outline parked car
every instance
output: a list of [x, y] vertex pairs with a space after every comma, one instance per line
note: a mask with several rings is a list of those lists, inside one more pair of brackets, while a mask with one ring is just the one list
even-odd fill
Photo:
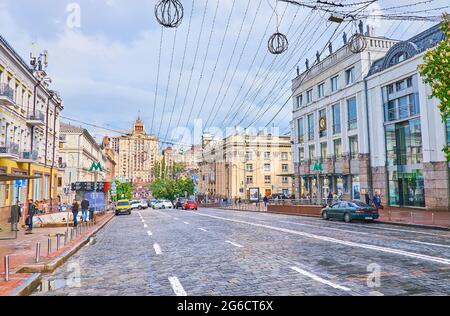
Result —
[[136, 200], [134, 200], [130, 202], [131, 206], [131, 209], [139, 209], [140, 205], [141, 205], [140, 201]]
[[182, 209], [185, 210], [198, 210], [198, 205], [197, 201], [193, 200], [186, 200], [184, 203], [184, 204]]
[[179, 198], [175, 201], [174, 205], [175, 209], [183, 209], [184, 205], [186, 201], [186, 199], [184, 198]]
[[157, 199], [153, 198], [151, 199], [149, 199], [148, 201], [148, 205], [151, 209], [152, 208], [154, 204], [158, 202]]
[[343, 220], [348, 223], [354, 220], [358, 220], [373, 221], [379, 218], [378, 210], [372, 207], [361, 201], [355, 200], [353, 201], [340, 201], [335, 203], [330, 207], [326, 207], [321, 210], [321, 215], [324, 220], [328, 220], [333, 218]]
[[165, 209], [169, 208], [172, 209], [173, 207], [173, 205], [171, 201], [165, 200], [161, 200], [153, 204], [152, 208], [155, 209]]
[[121, 214], [126, 214], [131, 215], [131, 210], [132, 212], [131, 205], [131, 204], [129, 200], [119, 200], [116, 205], [115, 208], [115, 215], [117, 216]]

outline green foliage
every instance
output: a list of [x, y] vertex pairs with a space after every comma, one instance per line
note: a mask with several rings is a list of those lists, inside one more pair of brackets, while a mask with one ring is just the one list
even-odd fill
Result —
[[117, 196], [112, 196], [113, 200], [130, 199], [132, 199], [133, 194], [133, 190], [132, 185], [130, 182], [121, 183], [120, 181], [116, 180], [117, 194]]
[[[419, 71], [424, 80], [424, 82], [431, 85], [432, 91], [431, 96], [440, 100], [439, 108], [441, 113], [442, 119], [446, 122], [450, 117], [450, 14], [444, 14], [442, 23], [441, 24], [441, 29], [444, 35], [444, 40], [440, 42], [438, 46], [427, 51], [424, 56], [424, 64], [419, 66]], [[450, 161], [450, 147], [448, 146], [443, 149], [445, 153], [448, 161]]]
[[163, 199], [174, 200], [178, 196], [185, 196], [185, 191], [189, 195], [193, 195], [195, 190], [194, 184], [192, 180], [186, 177], [182, 177], [176, 180], [171, 178], [159, 179], [156, 180], [151, 184], [150, 189], [154, 197], [158, 199]]

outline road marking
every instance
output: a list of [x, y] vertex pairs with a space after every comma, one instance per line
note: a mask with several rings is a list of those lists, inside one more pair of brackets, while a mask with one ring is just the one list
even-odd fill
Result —
[[207, 232], [207, 230], [203, 228], [197, 228], [200, 230], [204, 232]]
[[292, 234], [299, 235], [305, 237], [329, 242], [355, 247], [379, 251], [403, 256], [410, 257], [443, 264], [450, 265], [450, 259], [443, 258], [430, 256], [417, 253], [409, 252], [397, 249], [384, 247], [368, 244], [346, 241], [334, 238], [302, 232], [297, 231], [289, 229], [254, 223], [232, 219], [225, 218], [221, 217], [198, 213], [195, 213], [196, 215], [201, 216], [239, 223], [257, 227], [261, 227], [274, 230]]
[[234, 246], [239, 248], [243, 248], [244, 246], [241, 245], [233, 242], [231, 241], [226, 241], [226, 243], [228, 243]]
[[177, 277], [169, 277], [169, 281], [176, 296], [187, 296], [187, 295], [180, 282]]
[[148, 225], [146, 224], [144, 224], [144, 228], [148, 228]]
[[434, 243], [424, 242], [413, 240], [411, 240], [411, 242], [415, 242], [414, 243], [426, 245], [433, 246], [443, 247], [450, 248], [450, 245], [438, 244]]
[[180, 219], [176, 217], [173, 219], [178, 220]]
[[161, 247], [160, 247], [156, 242], [153, 246], [156, 254], [159, 255], [163, 254], [162, 253]]
[[290, 268], [299, 273], [316, 281], [327, 285], [337, 289], [339, 289], [343, 291], [350, 291], [350, 289], [346, 287], [342, 286], [336, 284], [326, 280], [314, 274], [294, 266]]
[[374, 235], [369, 233], [363, 232], [354, 231], [350, 230], [346, 230], [337, 228], [333, 228], [325, 226], [320, 226], [308, 224], [299, 223], [287, 221], [278, 221], [282, 223], [292, 224], [296, 225], [303, 226], [311, 227], [319, 229], [326, 229], [338, 231], [353, 233], [367, 235]]
[[151, 231], [147, 231], [148, 236], [152, 236], [152, 232]]
[[190, 223], [185, 221], [184, 224], [189, 225]]

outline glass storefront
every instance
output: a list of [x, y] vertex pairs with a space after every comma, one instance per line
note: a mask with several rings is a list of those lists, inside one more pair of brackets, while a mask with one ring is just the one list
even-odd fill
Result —
[[422, 140], [420, 118], [392, 124], [386, 126], [386, 143], [388, 174], [389, 198], [389, 204], [399, 206], [408, 206], [425, 207], [424, 181], [422, 161], [423, 157], [422, 150]]

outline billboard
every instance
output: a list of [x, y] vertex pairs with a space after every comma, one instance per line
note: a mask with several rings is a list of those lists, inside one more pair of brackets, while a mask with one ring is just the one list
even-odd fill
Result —
[[250, 201], [253, 202], [259, 202], [260, 198], [260, 192], [259, 188], [251, 188], [249, 189], [250, 197]]

